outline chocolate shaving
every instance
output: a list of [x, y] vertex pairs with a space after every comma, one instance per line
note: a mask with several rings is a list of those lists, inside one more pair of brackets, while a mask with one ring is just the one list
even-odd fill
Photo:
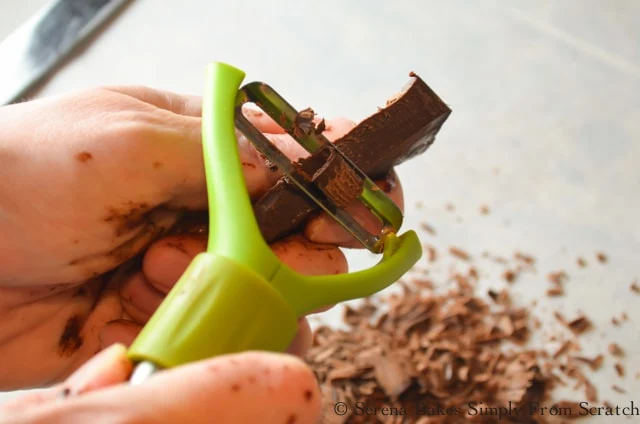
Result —
[[465, 251], [464, 250], [457, 247], [450, 247], [449, 249], [449, 253], [453, 256], [457, 258], [462, 260], [469, 261], [471, 258], [470, 254]]
[[553, 358], [556, 359], [568, 352], [573, 345], [573, 342], [569, 341], [565, 341], [560, 347], [553, 355]]
[[[426, 421], [408, 407], [407, 416], [394, 422], [378, 413], [364, 417], [355, 415], [353, 406], [360, 402], [374, 408], [414, 405], [419, 401], [423, 406], [462, 407], [470, 402], [483, 402], [483, 407], [498, 407], [508, 405], [525, 409], [534, 402], [541, 404], [548, 400], [549, 391], [557, 384], [566, 385], [570, 378], [583, 387], [590, 402], [597, 401], [597, 391], [577, 365], [584, 363], [594, 370], [602, 366], [602, 355], [592, 359], [577, 357], [574, 363], [567, 353], [581, 348], [575, 341], [567, 341], [552, 355], [540, 350], [529, 350], [523, 347], [507, 350], [499, 348], [504, 343], [519, 346], [528, 339], [531, 324], [527, 310], [513, 306], [507, 291], [489, 290], [490, 304], [473, 295], [472, 279], [478, 279], [479, 272], [473, 267], [474, 272], [455, 274], [456, 288], [435, 295], [431, 280], [418, 279], [401, 282], [402, 291], [382, 298], [368, 299], [359, 306], [345, 308], [344, 321], [352, 328], [348, 331], [321, 326], [314, 333], [313, 344], [306, 357], [326, 394], [324, 423], [337, 422], [351, 423], [422, 422], [454, 423], [470, 421], [487, 424], [496, 422], [494, 417], [455, 416], [455, 420]], [[511, 416], [503, 417], [501, 422], [522, 423], [553, 423], [553, 419], [536, 415], [532, 417]], [[351, 406], [339, 422], [333, 419], [335, 402], [343, 402]], [[574, 409], [576, 403], [557, 401], [554, 406]]]
[[528, 265], [533, 265], [535, 264], [535, 260], [533, 256], [525, 254], [521, 252], [517, 252], [513, 255], [517, 260], [521, 261]]
[[616, 363], [614, 366], [614, 368], [619, 377], [624, 377], [625, 373], [625, 371], [624, 366], [620, 363]]
[[585, 316], [581, 315], [571, 321], [567, 321], [560, 312], [554, 312], [554, 315], [558, 321], [560, 321], [564, 325], [571, 331], [576, 335], [581, 334], [591, 329], [592, 325], [589, 319]]
[[428, 245], [430, 246], [425, 246], [425, 249], [427, 254], [427, 258], [430, 263], [434, 263], [437, 258], [437, 252], [435, 248], [435, 247]]
[[313, 123], [313, 119], [315, 115], [314, 111], [310, 108], [306, 108], [298, 112], [295, 118], [293, 125], [293, 130], [294, 136], [299, 137], [303, 137], [309, 135], [315, 128]]
[[572, 359], [588, 364], [591, 369], [591, 370], [595, 371], [601, 368], [602, 365], [604, 360], [604, 356], [603, 355], [599, 355], [592, 359], [580, 356], [576, 356]]
[[551, 283], [559, 285], [563, 283], [568, 279], [568, 275], [563, 271], [558, 271], [550, 273], [549, 273], [547, 277], [548, 279]]
[[590, 402], [597, 402], [598, 398], [597, 391], [594, 385], [589, 381], [583, 378], [583, 382], [585, 386], [585, 396], [587, 401]]
[[512, 270], [509, 269], [504, 271], [502, 276], [504, 280], [510, 283], [512, 283], [516, 280], [517, 276], [516, 272], [515, 272]]
[[624, 394], [626, 393], [626, 390], [619, 386], [614, 384], [614, 385], [611, 386], [612, 390], [613, 390], [619, 393]]
[[429, 224], [425, 222], [421, 222], [420, 225], [421, 229], [423, 230], [431, 235], [435, 235], [436, 233], [434, 227]]
[[552, 287], [548, 289], [547, 290], [547, 296], [552, 297], [556, 297], [564, 295], [564, 289], [561, 287]]
[[612, 343], [608, 345], [608, 350], [611, 355], [615, 356], [620, 357], [624, 356], [624, 352], [622, 348], [617, 344], [616, 343]]

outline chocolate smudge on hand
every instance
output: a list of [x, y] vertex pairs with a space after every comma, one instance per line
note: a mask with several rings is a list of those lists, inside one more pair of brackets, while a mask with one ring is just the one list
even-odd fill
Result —
[[126, 202], [124, 207], [119, 208], [115, 207], [107, 207], [107, 214], [103, 221], [107, 223], [116, 223], [115, 234], [117, 238], [139, 227], [144, 221], [151, 208], [149, 204], [144, 202], [137, 203], [132, 201]]
[[84, 151], [75, 155], [75, 157], [78, 161], [83, 163], [88, 161], [92, 159], [93, 157], [91, 153]]
[[68, 320], [58, 342], [58, 352], [60, 356], [68, 357], [74, 354], [82, 345], [84, 341], [80, 334], [82, 329], [82, 318], [78, 315], [74, 315], [68, 319]]

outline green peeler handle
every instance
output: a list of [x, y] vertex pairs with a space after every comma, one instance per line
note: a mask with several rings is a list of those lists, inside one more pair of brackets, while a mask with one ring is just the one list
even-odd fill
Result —
[[347, 274], [309, 277], [298, 274], [279, 260], [264, 241], [255, 218], [245, 183], [235, 135], [234, 110], [240, 86], [245, 75], [243, 71], [223, 63], [213, 63], [208, 66], [207, 84], [203, 106], [203, 144], [209, 194], [210, 228], [209, 251], [230, 258], [248, 267], [264, 277], [284, 298], [286, 302], [295, 312], [297, 316], [302, 316], [318, 308], [343, 301], [364, 297], [381, 290], [396, 281], [415, 264], [422, 254], [421, 244], [415, 232], [410, 231], [400, 236], [391, 233], [386, 236], [382, 260], [375, 266], [363, 271]]
[[175, 366], [217, 355], [248, 350], [284, 351], [297, 332], [297, 318], [323, 306], [371, 295], [395, 282], [416, 263], [422, 252], [416, 232], [410, 231], [400, 236], [390, 233], [385, 236], [383, 256], [379, 263], [370, 269], [348, 274], [321, 276], [303, 276], [281, 262], [263, 239], [254, 215], [241, 166], [234, 124], [236, 97], [245, 73], [226, 64], [213, 63], [208, 66], [203, 108], [203, 148], [209, 200], [210, 226], [208, 251], [197, 256], [159, 307], [129, 349], [128, 355], [135, 362], [147, 361], [164, 368]]
[[374, 266], [364, 270], [351, 273], [325, 276], [305, 276], [297, 273], [287, 266], [283, 265], [277, 275], [272, 279], [271, 284], [285, 299], [286, 303], [293, 308], [297, 316], [303, 316], [322, 307], [345, 301], [366, 297], [374, 294], [382, 290], [401, 278], [422, 256], [422, 250], [420, 241], [415, 231], [409, 231], [400, 236], [391, 233], [384, 238], [384, 245], [383, 258]]

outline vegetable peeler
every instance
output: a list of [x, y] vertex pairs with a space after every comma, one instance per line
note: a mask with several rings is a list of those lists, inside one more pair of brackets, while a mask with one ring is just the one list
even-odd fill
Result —
[[[251, 350], [285, 351], [295, 335], [299, 318], [321, 307], [374, 294], [395, 282], [417, 262], [423, 252], [415, 231], [397, 235], [403, 220], [401, 211], [374, 183], [318, 131], [300, 131], [297, 125], [300, 114], [267, 84], [256, 81], [240, 87], [246, 73], [225, 63], [213, 62], [207, 67], [202, 116], [202, 137], [210, 219], [207, 251], [196, 256], [128, 350], [128, 356], [136, 365], [129, 383], [138, 385], [157, 371], [219, 355]], [[304, 276], [294, 271], [278, 259], [263, 238], [255, 218], [243, 175], [235, 132], [236, 128], [244, 134], [262, 154], [371, 252], [382, 255], [380, 261], [371, 268], [347, 274], [320, 276]], [[316, 184], [253, 126], [242, 114], [244, 103], [254, 103], [277, 122], [312, 156], [326, 151], [337, 156], [362, 185], [356, 197], [383, 223], [380, 234], [371, 234], [343, 209], [331, 191]]]

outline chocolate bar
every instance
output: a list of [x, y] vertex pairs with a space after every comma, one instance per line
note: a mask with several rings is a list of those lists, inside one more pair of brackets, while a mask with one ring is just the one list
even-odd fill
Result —
[[[364, 120], [333, 144], [359, 168], [372, 179], [382, 177], [395, 166], [424, 152], [434, 141], [436, 135], [452, 111], [416, 74], [410, 73], [411, 78], [400, 93], [388, 101], [386, 106]], [[319, 207], [292, 183], [283, 177], [255, 204], [255, 215], [266, 242], [273, 242], [297, 230]], [[300, 160], [295, 164], [298, 170], [315, 170], [314, 182], [323, 186], [325, 192], [336, 193], [330, 198], [340, 207], [355, 199], [360, 190], [359, 182], [349, 174], [350, 169], [340, 165], [341, 160], [332, 166], [332, 156], [322, 150], [314, 155]], [[319, 156], [324, 158], [324, 166], [318, 161]]]

